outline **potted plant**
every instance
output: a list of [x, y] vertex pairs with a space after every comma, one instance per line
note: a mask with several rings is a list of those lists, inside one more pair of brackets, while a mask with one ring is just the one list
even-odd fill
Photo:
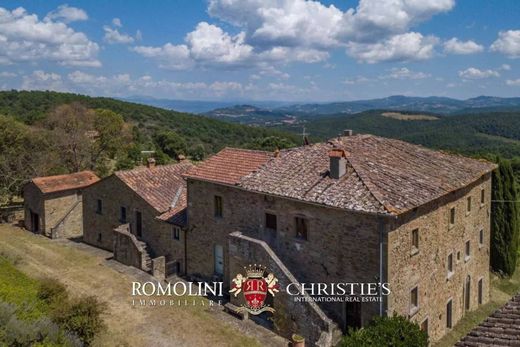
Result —
[[304, 347], [305, 345], [305, 338], [302, 336], [297, 334], [293, 334], [292, 337], [292, 346], [295, 347]]

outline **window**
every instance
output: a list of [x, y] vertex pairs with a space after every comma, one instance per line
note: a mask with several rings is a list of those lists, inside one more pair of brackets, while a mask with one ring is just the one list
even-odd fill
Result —
[[102, 201], [101, 199], [97, 199], [96, 209], [96, 213], [98, 214], [102, 214]]
[[269, 213], [266, 213], [265, 216], [265, 225], [266, 229], [272, 230], [275, 231], [277, 230], [277, 216], [273, 214]]
[[471, 211], [472, 205], [471, 207], [472, 203], [472, 199], [471, 196], [467, 198], [467, 213], [470, 213]]
[[127, 221], [127, 215], [126, 211], [127, 213], [126, 207], [121, 206], [120, 209], [120, 222], [122, 223], [126, 223]]
[[296, 237], [300, 239], [307, 240], [307, 221], [305, 218], [301, 217], [297, 217], [295, 218], [296, 228]]
[[447, 261], [447, 265], [448, 275], [449, 277], [452, 273], [453, 275], [453, 255], [451, 252], [448, 256]]
[[469, 239], [467, 242], [466, 240], [465, 249], [465, 260], [467, 261], [470, 257], [471, 253], [470, 242]]
[[457, 254], [457, 261], [460, 261], [460, 251], [458, 251]]
[[449, 222], [450, 226], [453, 226], [455, 223], [455, 207], [454, 207], [450, 209]]
[[102, 234], [100, 233], [98, 233], [97, 242], [100, 243], [102, 242]]
[[412, 240], [412, 254], [414, 254], [418, 253], [419, 249], [419, 228], [412, 230], [412, 236], [411, 234]]
[[446, 309], [446, 327], [450, 329], [452, 328], [452, 300], [450, 299], [447, 304]]
[[410, 303], [410, 315], [411, 315], [415, 314], [418, 310], [419, 307], [418, 302], [418, 287], [416, 287], [411, 290]]
[[423, 320], [423, 321], [420, 326], [420, 329], [425, 332], [428, 333], [428, 319], [427, 319]]
[[223, 210], [222, 197], [220, 196], [215, 196], [214, 199], [214, 216], [217, 217], [222, 217], [223, 215]]
[[480, 203], [483, 204], [485, 203], [485, 189], [481, 189], [481, 192]]
[[172, 239], [177, 240], [181, 239], [180, 238], [180, 228], [176, 226], [173, 226], [172, 229]]
[[478, 303], [480, 306], [483, 302], [483, 280], [481, 277], [478, 282]]
[[483, 246], [484, 242], [484, 229], [480, 229], [479, 234], [479, 245], [482, 246]]

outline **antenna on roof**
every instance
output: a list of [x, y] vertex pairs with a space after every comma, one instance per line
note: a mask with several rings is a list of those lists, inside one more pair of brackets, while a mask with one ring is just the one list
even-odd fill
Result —
[[307, 135], [310, 135], [310, 133], [306, 133], [305, 125], [304, 127], [303, 125], [303, 130], [301, 134], [300, 135], [302, 136], [302, 140], [304, 146], [307, 145], [309, 145], [309, 141], [307, 137]]

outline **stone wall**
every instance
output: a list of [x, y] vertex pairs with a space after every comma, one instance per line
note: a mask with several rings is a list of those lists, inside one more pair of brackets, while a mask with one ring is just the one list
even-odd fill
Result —
[[[188, 180], [188, 219], [189, 223], [188, 240], [188, 272], [209, 279], [214, 273], [214, 255], [215, 245], [222, 245], [224, 249], [224, 283], [230, 283], [229, 263], [227, 237], [230, 232], [239, 231], [246, 235], [265, 241], [300, 282], [376, 282], [380, 275], [379, 232], [379, 221], [374, 215], [351, 213], [342, 210], [323, 207], [281, 198], [275, 198], [230, 187], [201, 181]], [[335, 320], [344, 329], [346, 322], [344, 304], [338, 303], [320, 304], [330, 318]], [[304, 216], [308, 221], [308, 240], [300, 240], [295, 237], [295, 216]], [[380, 312], [379, 303], [362, 303], [361, 322], [366, 323]], [[265, 212], [277, 215], [278, 230], [274, 232], [265, 228]], [[214, 217], [214, 195], [222, 196], [223, 217]]]
[[45, 229], [45, 225], [44, 202], [43, 195], [39, 189], [31, 181], [25, 185], [23, 189], [24, 205], [24, 224], [26, 229], [33, 232], [33, 227], [31, 217], [31, 212], [38, 214], [39, 218], [39, 230], [34, 231], [40, 233]]
[[129, 224], [125, 224], [118, 227], [113, 230], [114, 234], [114, 259], [126, 265], [132, 266], [141, 269], [145, 269], [146, 265], [144, 262], [144, 257], [145, 252], [139, 245], [136, 240], [135, 236], [130, 233]]
[[[432, 341], [436, 341], [448, 332], [446, 325], [446, 304], [451, 297], [453, 307], [452, 320], [454, 326], [464, 314], [464, 289], [467, 276], [471, 276], [470, 311], [478, 307], [478, 293], [477, 284], [479, 279], [483, 278], [483, 304], [489, 301], [489, 259], [491, 180], [489, 174], [482, 179], [469, 187], [451, 194], [435, 202], [422, 207], [399, 218], [394, 224], [393, 229], [388, 236], [388, 278], [392, 291], [388, 304], [389, 314], [396, 313], [410, 317], [414, 321], [420, 324], [427, 319], [429, 334]], [[419, 301], [419, 310], [411, 310], [411, 290], [418, 285]], [[419, 251], [412, 251], [412, 230], [419, 228]], [[448, 276], [447, 259], [449, 253], [453, 254], [453, 273]], [[449, 224], [449, 216], [451, 207], [455, 207], [456, 215], [454, 226]], [[465, 242], [470, 241], [471, 256], [465, 259]], [[485, 203], [480, 205], [481, 188], [485, 190]], [[479, 231], [484, 229], [484, 242], [479, 244]], [[467, 212], [467, 197], [471, 197], [471, 211]]]
[[[113, 251], [113, 230], [121, 224], [120, 217], [121, 205], [127, 208], [127, 220], [123, 222], [129, 223], [131, 233], [136, 233], [135, 226], [136, 210], [142, 213], [142, 235], [139, 239], [146, 242], [152, 257], [165, 256], [167, 262], [178, 261], [182, 264], [184, 263], [184, 233], [181, 229], [180, 240], [175, 240], [172, 234], [174, 225], [155, 219], [160, 214], [116, 176], [112, 175], [100, 181], [85, 189], [83, 196], [84, 232], [84, 241], [92, 245]], [[97, 199], [102, 201], [102, 213], [97, 212]]]
[[[272, 297], [272, 306], [276, 312], [266, 314], [272, 315], [272, 319], [275, 323], [275, 329], [278, 334], [289, 339], [294, 334], [304, 336], [308, 346], [335, 346], [342, 332], [314, 302], [295, 302], [294, 298], [283, 289]], [[231, 273], [236, 274], [240, 273], [244, 274], [244, 267], [250, 264], [255, 263], [266, 266], [269, 272], [275, 275], [281, 288], [285, 288], [288, 284], [293, 283], [299, 284], [297, 280], [270, 248], [266, 242], [242, 235], [239, 231], [229, 235], [229, 265]], [[243, 303], [242, 293], [237, 296], [231, 295], [231, 302], [240, 307]]]

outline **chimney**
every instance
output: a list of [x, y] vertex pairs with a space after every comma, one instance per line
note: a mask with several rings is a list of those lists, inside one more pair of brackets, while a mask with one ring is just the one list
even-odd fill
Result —
[[275, 150], [273, 155], [274, 155], [275, 158], [278, 158], [280, 154], [280, 151], [277, 147], [276, 150]]
[[349, 129], [345, 129], [344, 131], [343, 129], [343, 136], [345, 137], [352, 136], [353, 134], [353, 130]]
[[154, 158], [148, 158], [147, 161], [147, 167], [151, 169], [155, 167], [156, 166], [156, 162]]
[[330, 166], [329, 170], [330, 174], [330, 177], [334, 179], [338, 179], [345, 175], [346, 171], [346, 166], [347, 162], [346, 157], [346, 152], [342, 149], [334, 148], [329, 151]]
[[185, 161], [186, 159], [186, 158], [183, 154], [179, 154], [178, 157], [177, 156], [179, 162]]

